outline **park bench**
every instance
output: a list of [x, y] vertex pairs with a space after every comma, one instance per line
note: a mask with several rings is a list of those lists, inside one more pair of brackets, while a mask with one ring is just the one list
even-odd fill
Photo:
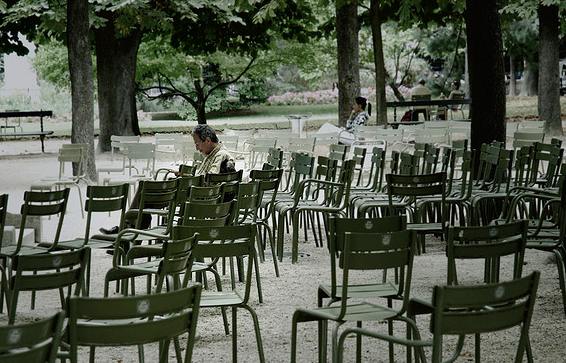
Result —
[[14, 132], [0, 132], [0, 138], [11, 137], [30, 137], [39, 136], [41, 142], [42, 148], [42, 152], [44, 152], [44, 141], [46, 136], [55, 133], [52, 131], [45, 131], [43, 124], [43, 117], [52, 117], [53, 114], [52, 111], [12, 111], [0, 112], [0, 118], [4, 118], [6, 119], [10, 118], [31, 117], [40, 117], [40, 131], [24, 131], [16, 132], [14, 127]]

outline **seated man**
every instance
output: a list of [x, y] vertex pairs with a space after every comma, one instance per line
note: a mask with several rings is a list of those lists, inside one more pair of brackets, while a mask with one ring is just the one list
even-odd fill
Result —
[[[195, 171], [195, 175], [215, 174], [232, 172], [236, 171], [234, 159], [219, 141], [218, 137], [215, 132], [210, 126], [203, 124], [199, 124], [193, 130], [192, 134], [196, 149], [204, 155], [204, 159]], [[125, 216], [125, 221], [126, 228], [131, 228], [135, 227], [135, 222], [137, 217], [137, 213], [132, 213], [128, 211]], [[145, 214], [142, 216], [141, 229], [146, 229], [150, 227], [152, 218], [150, 214]], [[138, 188], [130, 205], [130, 209], [135, 209], [139, 208], [140, 188]], [[119, 232], [119, 227], [115, 226], [109, 229], [100, 228], [100, 232], [107, 234], [114, 234]], [[174, 174], [178, 175], [178, 171]]]
[[195, 171], [195, 175], [215, 174], [232, 172], [236, 171], [234, 159], [232, 156], [224, 147], [220, 142], [214, 130], [208, 125], [201, 124], [194, 127], [192, 134], [196, 149], [201, 153], [204, 154], [204, 159]]
[[[420, 100], [431, 100], [431, 92], [425, 85], [426, 83], [424, 79], [420, 79], [418, 83], [415, 87], [411, 89], [411, 101]], [[430, 120], [429, 111], [429, 106], [416, 106], [418, 107], [413, 107], [412, 118], [414, 121], [418, 121], [418, 116], [420, 113], [424, 114], [425, 120]]]

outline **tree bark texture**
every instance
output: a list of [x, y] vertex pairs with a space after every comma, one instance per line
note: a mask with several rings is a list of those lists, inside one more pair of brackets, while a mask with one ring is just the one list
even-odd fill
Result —
[[338, 88], [339, 94], [338, 98], [339, 108], [339, 125], [344, 126], [349, 117], [355, 98], [360, 94], [359, 65], [359, 44], [358, 37], [357, 0], [336, 0], [336, 25], [338, 72]]
[[387, 123], [386, 88], [386, 75], [383, 51], [383, 47], [381, 27], [380, 0], [371, 0], [370, 7], [370, 17], [372, 33], [374, 59], [376, 76], [376, 119], [378, 125], [386, 125]]
[[83, 159], [85, 163], [83, 167], [87, 177], [93, 181], [97, 181], [94, 147], [94, 92], [93, 69], [89, 36], [89, 7], [88, 0], [67, 1], [67, 34], [68, 60], [70, 73], [72, 105], [72, 122], [71, 143], [83, 143], [88, 145], [88, 152]]
[[102, 151], [110, 151], [110, 135], [139, 135], [140, 131], [137, 116], [135, 93], [136, 89], [135, 82], [137, 58], [138, 51], [142, 36], [141, 30], [137, 29], [132, 30], [127, 36], [118, 37], [112, 18], [107, 20], [106, 26], [95, 31], [95, 38], [97, 58], [97, 72], [100, 127], [99, 143], [98, 147]]
[[509, 95], [512, 97], [516, 96], [516, 83], [515, 72], [516, 74], [515, 67], [515, 59], [513, 55], [509, 55], [510, 76], [509, 81]]
[[560, 94], [559, 55], [560, 38], [559, 5], [546, 6], [540, 4], [538, 9], [539, 25], [539, 73], [538, 84], [539, 88], [538, 97], [538, 105], [539, 119], [545, 121], [545, 131], [554, 136], [558, 136], [563, 134], [561, 121]]
[[497, 0], [466, 0], [467, 49], [469, 60], [470, 94], [472, 100], [471, 111], [471, 147], [478, 153], [482, 144], [494, 141], [506, 141], [506, 127], [505, 123], [506, 101], [505, 72], [502, 45], [500, 22], [497, 4]]

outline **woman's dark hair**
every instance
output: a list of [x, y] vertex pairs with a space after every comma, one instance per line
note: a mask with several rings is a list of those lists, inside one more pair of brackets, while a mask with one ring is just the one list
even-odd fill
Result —
[[196, 134], [199, 138], [200, 140], [204, 142], [208, 137], [213, 142], [218, 144], [219, 140], [215, 131], [210, 126], [203, 124], [199, 124], [193, 128], [193, 134]]
[[358, 96], [360, 97], [356, 97], [355, 100], [356, 104], [360, 105], [362, 109], [363, 110], [365, 111], [367, 106], [367, 111], [370, 116], [371, 114], [371, 103], [367, 102], [367, 99], [364, 97]]
[[453, 80], [453, 85], [456, 90], [459, 90], [460, 88], [460, 82], [459, 80], [455, 80], [454, 82]]

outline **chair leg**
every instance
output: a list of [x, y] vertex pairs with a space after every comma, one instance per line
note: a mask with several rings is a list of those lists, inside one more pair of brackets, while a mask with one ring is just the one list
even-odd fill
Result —
[[89, 350], [89, 361], [90, 363], [94, 363], [95, 361], [95, 347], [90, 347]]
[[480, 334], [477, 334], [476, 332], [475, 337], [475, 360], [477, 363], [481, 362], [481, 343]]
[[237, 307], [232, 307], [232, 361], [233, 363], [237, 363]]
[[271, 252], [272, 252], [272, 256], [276, 277], [280, 277], [279, 272], [278, 263], [275, 250], [276, 250], [275, 245], [275, 237], [274, 230], [266, 223], [264, 224], [263, 224], [267, 233], [268, 239], [269, 237]]
[[[361, 334], [357, 334], [356, 337], [356, 363], [361, 363], [362, 349], [362, 336]], [[356, 325], [358, 328], [362, 328], [362, 322], [357, 320]], [[393, 360], [390, 360], [390, 362], [393, 362]]]
[[244, 308], [249, 312], [251, 316], [253, 321], [256, 338], [257, 345], [258, 349], [259, 361], [263, 363], [265, 362], [265, 358], [264, 353], [259, 322], [256, 312], [250, 307], [246, 305], [241, 306]]
[[297, 341], [297, 324], [298, 326], [297, 318], [297, 314], [295, 313], [292, 318], [291, 342], [291, 357], [290, 362], [292, 363], [296, 363], [296, 359]]
[[257, 254], [254, 254], [253, 259], [254, 266], [256, 278], [258, 297], [259, 303], [263, 303], [263, 298], [262, 294], [261, 281], [259, 267], [258, 261]]
[[565, 272], [565, 268], [562, 254], [557, 250], [554, 250], [554, 251], [559, 278], [559, 282], [560, 288], [562, 295], [563, 305], [565, 315], [566, 313], [566, 293]]
[[[226, 309], [225, 307], [221, 307], [221, 313], [223, 321], [226, 336], [230, 334], [227, 315], [226, 313]], [[213, 269], [211, 269], [214, 276], [215, 276], [215, 280], [217, 291], [222, 291], [222, 287], [220, 277], [218, 273]], [[206, 281], [206, 276], [205, 279]]]
[[262, 263], [265, 262], [265, 256], [264, 249], [263, 236], [260, 230], [260, 226], [258, 223], [256, 227], [257, 229], [257, 235], [258, 237], [256, 243], [257, 241], [257, 245], [259, 256], [259, 258]]
[[8, 304], [9, 310], [9, 319], [8, 324], [10, 325], [14, 324], [16, 314], [18, 297], [19, 293], [17, 289], [12, 289], [10, 303]]
[[300, 212], [296, 211], [295, 210], [292, 214], [292, 263], [294, 264], [298, 262], [298, 248], [299, 228]]

